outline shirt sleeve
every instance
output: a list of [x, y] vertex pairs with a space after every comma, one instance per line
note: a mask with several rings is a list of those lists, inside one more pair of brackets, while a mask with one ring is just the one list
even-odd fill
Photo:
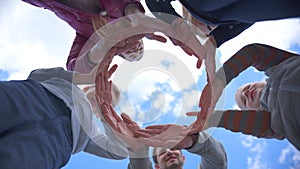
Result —
[[252, 66], [261, 71], [264, 71], [271, 67], [279, 64], [285, 60], [296, 55], [296, 54], [291, 53], [274, 47], [262, 44], [251, 44], [242, 48], [227, 61], [223, 64], [223, 66], [217, 71], [216, 76], [217, 77], [227, 84], [234, 78], [238, 76], [239, 74], [240, 73], [249, 67]]
[[200, 132], [199, 135], [197, 142], [190, 148], [186, 150], [194, 154], [200, 155], [201, 157], [200, 169], [217, 169], [215, 168], [222, 169], [227, 169], [227, 157], [226, 152], [222, 144], [218, 141], [204, 132]]
[[208, 126], [213, 127], [221, 127], [234, 132], [241, 132], [244, 134], [255, 136], [261, 138], [272, 138], [283, 139], [283, 136], [277, 134], [272, 130], [271, 125], [271, 113], [265, 110], [228, 110], [224, 111], [215, 111], [212, 115], [208, 121]]
[[107, 123], [103, 122], [102, 123], [104, 127], [105, 133], [106, 134], [101, 133], [99, 129], [94, 123], [94, 132], [92, 133], [87, 145], [84, 150], [86, 152], [102, 157], [110, 159], [124, 159], [128, 157], [128, 151], [126, 146], [124, 142], [115, 135], [111, 128]]
[[153, 14], [156, 17], [166, 22], [167, 23], [171, 24], [176, 18], [181, 17], [175, 10], [170, 3], [175, 0], [146, 0], [146, 4], [149, 9]]
[[129, 156], [130, 156], [129, 160], [128, 169], [152, 169], [152, 164], [149, 157], [149, 147], [147, 146], [145, 146], [144, 149], [138, 152], [129, 152]]
[[[70, 51], [67, 61], [66, 66], [68, 71], [69, 70], [74, 70], [76, 65], [76, 70], [78, 70], [81, 72], [82, 72], [81, 70], [86, 69], [90, 70], [92, 66], [85, 62], [88, 62], [84, 59], [79, 60], [81, 61], [78, 61], [79, 59], [78, 59], [81, 52], [83, 53], [85, 53], [81, 51], [83, 47], [87, 41], [88, 39], [85, 37], [77, 33], [76, 32], [76, 36], [74, 40], [71, 48]], [[90, 71], [84, 71], [86, 74], [86, 72], [88, 73]], [[76, 63], [77, 61], [79, 62], [77, 63]]]
[[27, 79], [31, 79], [36, 81], [41, 82], [48, 80], [52, 78], [60, 78], [66, 80], [70, 82], [72, 82], [74, 72], [65, 70], [61, 67], [55, 67], [55, 68], [37, 69], [32, 71], [27, 78]]

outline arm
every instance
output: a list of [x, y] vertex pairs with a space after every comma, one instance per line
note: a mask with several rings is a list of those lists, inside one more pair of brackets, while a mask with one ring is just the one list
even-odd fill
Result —
[[[221, 78], [226, 85], [232, 80], [232, 79], [236, 77], [243, 71], [249, 67], [252, 66], [261, 71], [264, 71], [271, 67], [279, 64], [285, 60], [291, 57], [295, 56], [295, 54], [270, 46], [262, 44], [251, 44], [244, 47], [235, 54], [227, 61], [224, 63], [223, 67], [219, 69], [216, 75], [220, 80]], [[223, 75], [223, 70], [225, 74], [225, 76], [223, 76]]]
[[269, 68], [280, 63], [289, 58], [296, 55], [286, 51], [285, 51], [269, 46], [261, 44], [251, 44], [242, 48], [227, 61], [223, 65], [217, 72], [215, 77], [211, 84], [207, 84], [204, 88], [199, 102], [199, 107], [201, 107], [201, 111], [198, 116], [194, 127], [199, 129], [192, 132], [199, 132], [201, 127], [197, 127], [201, 120], [205, 119], [210, 116], [218, 100], [227, 84], [229, 84], [231, 80], [239, 75], [243, 71], [249, 67], [252, 66], [261, 71], [267, 70]]
[[227, 169], [227, 156], [224, 148], [222, 144], [218, 141], [204, 132], [200, 132], [197, 140], [191, 148], [190, 148], [186, 150], [190, 152], [201, 156], [201, 161], [200, 168], [203, 169], [216, 169], [214, 168], [223, 169]]
[[[89, 73], [96, 65], [90, 60], [92, 59], [87, 57], [89, 53], [87, 49], [89, 48], [84, 46], [88, 40], [87, 38], [77, 33], [76, 32], [76, 36], [74, 40], [67, 60], [66, 66], [68, 70], [73, 70], [77, 71], [81, 73]], [[82, 51], [82, 49], [85, 49], [85, 51]]]
[[105, 134], [104, 134], [100, 132], [98, 127], [94, 125], [94, 131], [91, 135], [87, 145], [86, 146], [84, 150], [85, 152], [96, 155], [97, 156], [106, 158], [111, 159], [117, 159], [117, 160], [121, 159], [125, 159], [128, 155], [128, 151], [126, 146], [123, 141], [118, 138], [115, 134], [113, 130], [107, 123], [103, 122], [102, 123], [103, 125], [105, 130]]
[[225, 111], [215, 111], [208, 120], [207, 126], [210, 127], [221, 127], [234, 132], [241, 132], [248, 135], [265, 138], [272, 138], [283, 139], [283, 136], [276, 134], [271, 128], [271, 113], [267, 111], [263, 110], [229, 110]]
[[135, 152], [129, 151], [129, 160], [128, 169], [152, 169], [152, 164], [149, 157], [148, 156], [149, 147], [147, 146], [143, 146], [145, 147], [141, 150], [137, 152]]

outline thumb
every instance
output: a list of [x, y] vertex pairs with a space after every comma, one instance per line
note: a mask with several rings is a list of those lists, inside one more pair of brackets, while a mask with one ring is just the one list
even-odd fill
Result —
[[189, 116], [197, 116], [199, 112], [187, 112], [186, 115]]

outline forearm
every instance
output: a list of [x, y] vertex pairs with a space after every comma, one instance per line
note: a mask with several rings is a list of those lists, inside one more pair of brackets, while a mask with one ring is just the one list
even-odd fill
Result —
[[[90, 153], [93, 154], [107, 158], [116, 159], [123, 159], [127, 157], [128, 157], [129, 153], [126, 145], [120, 138], [116, 136], [113, 130], [106, 122], [102, 122], [105, 132], [105, 134], [100, 133], [99, 129], [97, 130], [95, 129], [92, 135], [88, 136], [91, 138], [88, 145], [86, 146], [85, 151]], [[98, 128], [95, 125], [94, 128]]]
[[189, 149], [186, 150], [190, 152], [201, 156], [201, 164], [200, 164], [202, 169], [212, 169], [216, 168], [221, 169], [227, 169], [227, 156], [224, 148], [222, 144], [204, 132], [200, 132], [199, 135], [197, 142]]
[[146, 157], [144, 158], [131, 158], [129, 159], [130, 163], [129, 163], [127, 168], [130, 169], [152, 169], [152, 164], [149, 158], [150, 157]]
[[253, 66], [257, 69], [261, 71], [264, 71], [273, 66], [279, 64], [285, 60], [296, 55], [292, 53], [275, 48], [267, 45], [261, 44], [251, 44], [242, 48], [227, 61], [225, 62], [221, 68], [217, 71], [216, 76], [217, 77], [226, 83], [226, 85], [234, 78], [238, 76], [241, 72], [248, 68], [248, 67]]
[[129, 156], [130, 156], [129, 160], [128, 169], [152, 169], [152, 164], [149, 157], [149, 148], [148, 146], [144, 146], [142, 150], [140, 150], [137, 152], [133, 152], [129, 151]]
[[208, 120], [208, 128], [211, 127], [221, 127], [234, 132], [241, 132], [245, 134], [254, 136], [258, 137], [269, 138], [276, 138], [280, 139], [281, 136], [278, 135], [272, 130], [271, 125], [271, 113], [267, 111], [263, 110], [228, 110], [226, 111], [215, 111]]

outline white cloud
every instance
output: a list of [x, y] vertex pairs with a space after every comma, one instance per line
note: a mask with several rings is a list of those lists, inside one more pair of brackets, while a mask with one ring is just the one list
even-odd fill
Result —
[[282, 164], [288, 164], [289, 168], [290, 169], [296, 169], [300, 168], [300, 153], [294, 146], [289, 143], [286, 148], [282, 149], [280, 156], [278, 159], [279, 163]]
[[266, 148], [266, 142], [262, 142], [264, 141], [257, 143], [252, 147], [249, 149], [250, 153], [250, 154], [254, 154], [252, 156], [248, 156], [248, 162], [247, 160], [248, 169], [269, 169], [268, 163], [264, 160], [263, 155], [264, 152]]
[[270, 168], [267, 162], [267, 161], [264, 160], [263, 155], [264, 154], [266, 149], [267, 149], [267, 143], [264, 141], [258, 141], [257, 138], [254, 137], [249, 135], [243, 135], [242, 134], [241, 139], [242, 146], [248, 149], [249, 153], [247, 153], [247, 165], [248, 169], [268, 169]]
[[3, 9], [6, 15], [0, 14], [0, 30], [1, 34], [0, 49], [1, 60], [0, 61], [0, 69], [3, 69], [9, 72], [9, 79], [25, 79], [32, 70], [37, 68], [56, 67], [56, 66], [65, 67], [66, 60], [73, 38], [73, 32], [71, 28], [47, 10], [30, 5], [21, 1], [4, 1], [7, 6]]
[[253, 136], [247, 135], [242, 135], [241, 140], [241, 142], [244, 147], [249, 148], [253, 146], [255, 139]]
[[221, 62], [223, 63], [231, 56], [241, 48], [247, 44], [256, 43], [261, 43], [266, 44], [286, 50], [290, 48], [292, 44], [298, 44], [300, 47], [300, 40], [298, 35], [300, 34], [300, 24], [299, 19], [285, 19], [281, 20], [271, 21], [258, 22], [246, 30], [238, 36], [225, 43], [219, 48], [221, 53]]

